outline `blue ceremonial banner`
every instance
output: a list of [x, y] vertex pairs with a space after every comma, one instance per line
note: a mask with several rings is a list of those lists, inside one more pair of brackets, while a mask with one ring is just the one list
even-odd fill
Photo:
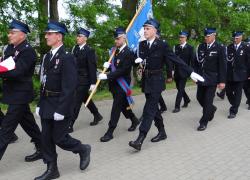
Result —
[[127, 32], [127, 34], [128, 46], [135, 52], [140, 41], [144, 40], [144, 32], [143, 25], [148, 19], [153, 18], [153, 16], [152, 5], [151, 0], [144, 0], [141, 4], [138, 10], [137, 15], [134, 20], [133, 23]]

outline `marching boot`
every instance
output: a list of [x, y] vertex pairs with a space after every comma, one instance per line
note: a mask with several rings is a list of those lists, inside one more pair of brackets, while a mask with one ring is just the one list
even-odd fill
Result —
[[90, 126], [94, 126], [98, 124], [100, 120], [101, 121], [103, 118], [103, 117], [99, 112], [94, 115], [94, 118], [93, 122], [90, 123]]
[[39, 145], [34, 145], [36, 146], [36, 150], [35, 153], [34, 153], [31, 155], [25, 157], [25, 161], [28, 162], [32, 162], [43, 158], [41, 150]]
[[180, 112], [180, 108], [175, 108], [172, 112], [172, 113], [176, 113]]
[[167, 137], [166, 133], [164, 128], [163, 127], [160, 131], [159, 129], [159, 134], [158, 132], [157, 136], [156, 136], [150, 140], [152, 141], [150, 142], [158, 142], [162, 140], [165, 140]]
[[107, 142], [111, 140], [112, 138], [113, 140], [113, 134], [114, 128], [109, 127], [107, 132], [105, 133], [103, 137], [100, 138], [100, 141], [103, 142]]
[[82, 151], [79, 152], [80, 160], [80, 168], [81, 170], [85, 170], [88, 166], [90, 162], [90, 158], [91, 146], [87, 144], [85, 145], [82, 144]]
[[130, 146], [139, 151], [141, 150], [141, 147], [146, 136], [145, 134], [140, 132], [138, 137], [135, 141], [131, 141], [129, 142], [129, 146]]
[[130, 127], [129, 126], [128, 131], [135, 131], [137, 127], [140, 123], [140, 122], [136, 116], [135, 116], [131, 118], [132, 123]]
[[185, 102], [184, 103], [182, 107], [184, 108], [188, 107], [188, 104], [192, 101], [190, 99]]
[[53, 162], [51, 162], [47, 163], [47, 170], [40, 176], [35, 178], [34, 180], [49, 180], [59, 178], [60, 176], [57, 165], [57, 162], [55, 161]]

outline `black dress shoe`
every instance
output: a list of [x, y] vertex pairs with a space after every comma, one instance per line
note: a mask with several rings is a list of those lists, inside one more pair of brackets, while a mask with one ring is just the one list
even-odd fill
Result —
[[188, 107], [188, 105], [191, 101], [192, 100], [188, 100], [186, 103], [185, 101], [182, 107], [184, 108]]
[[35, 178], [34, 180], [49, 180], [59, 178], [60, 176], [58, 169], [57, 164], [56, 162], [49, 162], [47, 165], [47, 170], [40, 176]]
[[109, 133], [104, 133], [106, 134], [102, 137], [100, 139], [101, 142], [107, 142], [111, 140], [112, 138], [113, 140], [113, 135]]
[[167, 136], [165, 130], [160, 131], [157, 135], [158, 136], [156, 136], [150, 140], [152, 141], [150, 142], [159, 142], [159, 141], [167, 139]]
[[135, 141], [131, 141], [129, 142], [129, 146], [130, 146], [139, 151], [141, 150], [141, 147], [145, 138], [145, 135], [142, 133], [140, 133], [138, 137]]
[[135, 116], [131, 118], [132, 123], [130, 127], [129, 126], [128, 131], [135, 131], [137, 127], [140, 123], [140, 122], [136, 116]]
[[103, 117], [98, 111], [98, 113], [94, 115], [94, 119], [93, 122], [90, 123], [90, 126], [94, 126], [98, 124], [100, 120], [101, 121], [103, 118]]
[[219, 98], [223, 100], [225, 96], [223, 93], [220, 93], [218, 92], [216, 93]]
[[88, 166], [90, 162], [90, 158], [91, 146], [87, 144], [86, 145], [82, 145], [83, 147], [83, 149], [80, 153], [79, 151], [80, 161], [80, 168], [81, 170], [85, 170]]
[[208, 121], [212, 121], [214, 117], [216, 110], [217, 112], [217, 107], [214, 106], [214, 108], [213, 113], [211, 117]]
[[208, 127], [205, 125], [201, 124], [197, 129], [197, 131], [203, 131]]
[[172, 112], [172, 113], [176, 113], [180, 112], [180, 108], [175, 108]]
[[167, 111], [167, 107], [163, 107], [165, 108], [160, 108], [160, 112], [163, 113]]
[[28, 162], [32, 162], [43, 158], [41, 150], [38, 148], [37, 148], [36, 152], [33, 154], [25, 157], [25, 161]]
[[228, 116], [228, 119], [232, 119], [236, 117], [236, 114], [232, 113], [231, 112]]
[[14, 133], [11, 139], [10, 144], [13, 143], [14, 143], [18, 140], [18, 136]]

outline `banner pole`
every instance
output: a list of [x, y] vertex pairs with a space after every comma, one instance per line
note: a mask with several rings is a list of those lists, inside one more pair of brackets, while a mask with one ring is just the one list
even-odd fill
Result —
[[[147, 0], [144, 0], [140, 5], [140, 6], [138, 10], [132, 19], [128, 26], [126, 30], [126, 34], [129, 31], [135, 20], [143, 8]], [[95, 87], [89, 96], [86, 102], [85, 103], [85, 107], [87, 107], [89, 103], [96, 91], [98, 86], [99, 86], [101, 80], [98, 79], [95, 85]], [[115, 54], [115, 52], [116, 48], [111, 55], [108, 61], [110, 63], [112, 60]], [[102, 72], [103, 73], [105, 73], [107, 70], [107, 68], [104, 68]]]

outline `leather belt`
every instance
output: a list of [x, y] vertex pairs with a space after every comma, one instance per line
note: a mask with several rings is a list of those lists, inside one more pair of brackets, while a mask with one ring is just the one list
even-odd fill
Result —
[[43, 95], [46, 97], [59, 97], [61, 93], [61, 92], [50, 91], [48, 90], [44, 90]]

